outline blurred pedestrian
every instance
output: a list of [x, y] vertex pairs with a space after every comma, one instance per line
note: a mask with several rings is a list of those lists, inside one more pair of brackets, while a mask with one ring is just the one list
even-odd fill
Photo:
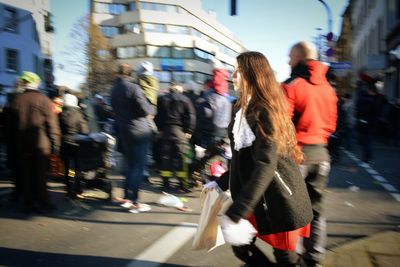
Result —
[[[74, 95], [70, 93], [65, 93], [63, 97], [63, 111], [60, 113], [59, 118], [62, 135], [61, 154], [64, 164], [64, 179], [66, 184], [68, 197], [74, 198], [81, 195], [82, 191], [81, 182], [81, 176], [79, 158], [78, 160], [79, 145], [76, 139], [76, 134], [85, 134], [89, 133], [88, 125], [78, 105], [78, 98]], [[75, 175], [74, 180], [72, 183], [68, 173], [72, 164]]]
[[344, 147], [349, 150], [351, 150], [354, 139], [353, 138], [353, 130], [355, 126], [354, 109], [354, 103], [353, 103], [351, 94], [347, 93], [345, 93], [342, 97], [342, 99], [343, 103], [341, 107], [343, 116], [344, 116], [344, 122], [343, 139], [342, 137]]
[[228, 135], [227, 128], [229, 124], [231, 119], [231, 115], [232, 105], [229, 99], [228, 86], [228, 78], [229, 74], [227, 70], [223, 67], [221, 62], [216, 60], [214, 63], [214, 68], [211, 81], [208, 85], [210, 86], [210, 90], [206, 93], [205, 97], [210, 105], [212, 110], [213, 126], [214, 126], [213, 133], [213, 144], [217, 143]]
[[[159, 83], [158, 79], [154, 75], [154, 71], [152, 62], [147, 61], [143, 61], [140, 65], [138, 69], [138, 76], [137, 78], [139, 86], [142, 88], [144, 95], [149, 102], [153, 108], [155, 113], [157, 109], [157, 104], [159, 88]], [[153, 138], [157, 138], [157, 134], [158, 130], [156, 125], [154, 121], [154, 117], [149, 115], [148, 119], [149, 125], [154, 133]], [[157, 139], [150, 143], [148, 154], [148, 165], [153, 159], [153, 148], [152, 150], [153, 143], [157, 143]], [[150, 175], [149, 168], [146, 164], [145, 173], [145, 182], [150, 183], [149, 177]]]
[[12, 117], [12, 129], [16, 144], [16, 152], [18, 156], [17, 165], [21, 173], [22, 201], [24, 210], [30, 210], [35, 207], [36, 201], [40, 208], [46, 210], [50, 210], [55, 207], [50, 202], [47, 190], [48, 169], [49, 163], [48, 158], [51, 153], [58, 154], [60, 143], [60, 131], [58, 119], [52, 110], [52, 101], [39, 90], [40, 78], [37, 74], [25, 71], [19, 78], [25, 89], [23, 93], [16, 96], [11, 106]]
[[188, 153], [190, 152], [189, 141], [193, 133], [196, 123], [195, 111], [190, 99], [183, 95], [183, 87], [180, 85], [174, 84], [169, 87], [169, 93], [160, 97], [158, 107], [156, 118], [157, 125], [160, 131], [161, 141], [161, 152], [160, 175], [163, 180], [164, 188], [170, 188], [170, 179], [176, 175], [179, 180], [181, 190], [187, 190], [189, 187], [188, 181], [189, 177]]
[[328, 82], [326, 76], [328, 67], [317, 60], [318, 56], [317, 50], [313, 44], [308, 42], [299, 42], [292, 47], [289, 55], [290, 59], [289, 64], [292, 70], [290, 78], [282, 84], [286, 95], [290, 115], [296, 128], [296, 133], [298, 145], [302, 150], [305, 156], [305, 160], [300, 164], [300, 169], [307, 185], [308, 192], [312, 202], [314, 215], [311, 227], [311, 237], [303, 239], [303, 246], [299, 246], [299, 251], [309, 266], [317, 266], [321, 262], [325, 255], [326, 233], [326, 221], [324, 216], [322, 207], [325, 189], [327, 185], [330, 169], [330, 159], [327, 147], [328, 138], [336, 130], [337, 112], [337, 97], [335, 92]]
[[393, 104], [392, 102], [389, 113], [389, 118], [388, 120], [391, 126], [391, 134], [392, 144], [396, 146], [399, 146], [400, 142], [400, 98], [397, 98]]
[[196, 111], [196, 125], [195, 130], [193, 134], [192, 141], [193, 144], [206, 148], [211, 145], [214, 133], [213, 111], [211, 106], [209, 102], [206, 97], [207, 93], [209, 90], [209, 85], [212, 80], [207, 80], [203, 85], [203, 89], [198, 97], [193, 104]]
[[372, 163], [374, 158], [373, 147], [374, 134], [376, 133], [379, 122], [379, 116], [381, 104], [381, 99], [378, 95], [378, 92], [374, 84], [375, 83], [369, 83], [366, 90], [361, 93], [357, 101], [355, 110], [357, 121], [357, 129], [359, 137], [359, 143], [361, 147], [363, 156], [362, 155], [362, 160], [367, 163]]
[[124, 197], [122, 205], [130, 209], [130, 212], [135, 213], [151, 210], [149, 205], [140, 202], [139, 195], [139, 190], [144, 178], [144, 170], [146, 165], [148, 148], [150, 144], [152, 136], [152, 131], [147, 120], [149, 116], [154, 116], [154, 110], [144, 95], [142, 89], [136, 84], [130, 82], [130, 78], [132, 70], [130, 65], [126, 64], [121, 64], [118, 69], [118, 74], [111, 92], [111, 103], [115, 116], [118, 137], [124, 158], [125, 162], [125, 167], [124, 174], [126, 178], [125, 180]]
[[[229, 136], [232, 148], [232, 159], [229, 171], [223, 174], [217, 182], [210, 182], [205, 185], [206, 189], [214, 188], [218, 184], [222, 190], [230, 189], [233, 203], [221, 218], [220, 222], [225, 240], [232, 245], [235, 255], [250, 266], [299, 266], [301, 259], [295, 251], [296, 245], [301, 236], [307, 236], [309, 232], [309, 224], [312, 219], [312, 209], [306, 186], [296, 163], [302, 161], [302, 154], [297, 145], [294, 127], [287, 113], [287, 107], [284, 95], [265, 56], [258, 52], [244, 52], [237, 57], [237, 63], [232, 76], [235, 89], [239, 91], [239, 98], [234, 108], [234, 118], [229, 125]], [[273, 247], [277, 265], [273, 265], [255, 245], [250, 235], [246, 235], [243, 226], [247, 218], [258, 231], [258, 237]]]

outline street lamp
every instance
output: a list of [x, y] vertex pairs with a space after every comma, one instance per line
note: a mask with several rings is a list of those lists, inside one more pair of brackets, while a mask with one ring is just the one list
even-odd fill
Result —
[[323, 0], [317, 0], [323, 4], [327, 12], [328, 18], [328, 32], [331, 33], [332, 31], [332, 12], [330, 8], [327, 3]]

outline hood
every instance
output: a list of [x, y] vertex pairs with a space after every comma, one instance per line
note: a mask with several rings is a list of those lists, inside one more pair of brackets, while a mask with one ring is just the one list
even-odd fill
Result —
[[311, 60], [306, 62], [306, 65], [310, 74], [309, 81], [311, 83], [316, 85], [324, 83], [328, 82], [327, 81], [326, 75], [329, 67], [320, 62], [316, 60]]
[[215, 69], [213, 72], [213, 74], [212, 79], [210, 83], [210, 87], [213, 88], [216, 93], [222, 95], [227, 95], [228, 93], [228, 80], [227, 80], [229, 75], [228, 71], [224, 69]]
[[291, 78], [294, 78], [298, 77], [306, 79], [306, 80], [312, 84], [316, 85], [328, 82], [326, 77], [329, 67], [320, 62], [316, 60], [310, 60], [306, 62], [301, 62], [293, 68], [291, 74]]

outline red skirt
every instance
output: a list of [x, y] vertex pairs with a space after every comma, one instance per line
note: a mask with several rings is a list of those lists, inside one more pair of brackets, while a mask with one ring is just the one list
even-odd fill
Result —
[[[304, 237], [308, 238], [310, 235], [310, 224], [298, 229], [286, 232], [274, 233], [276, 234], [261, 235], [257, 234], [257, 237], [271, 245], [274, 248], [282, 250], [288, 250], [292, 251], [295, 250], [298, 243], [300, 237]], [[253, 213], [249, 218], [250, 223], [257, 229], [258, 229]]]

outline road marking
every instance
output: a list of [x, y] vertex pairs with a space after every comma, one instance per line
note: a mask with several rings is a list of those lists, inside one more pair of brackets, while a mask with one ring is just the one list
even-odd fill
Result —
[[384, 183], [388, 183], [388, 181], [383, 177], [379, 175], [373, 175], [373, 178], [379, 182]]
[[395, 187], [390, 184], [386, 183], [382, 183], [381, 186], [385, 188], [387, 191], [392, 192], [399, 192]]
[[125, 267], [157, 267], [161, 265], [166, 261], [177, 251], [193, 237], [195, 233], [197, 228], [197, 224], [183, 222], [178, 226], [177, 226], [162, 237], [139, 255]]
[[388, 183], [388, 181], [375, 170], [368, 164], [360, 161], [354, 154], [346, 150], [343, 150], [347, 156], [348, 156], [355, 161], [356, 161], [359, 166], [364, 168], [375, 180], [379, 182], [379, 183], [386, 191], [391, 192], [390, 194], [398, 201], [400, 202], [400, 197], [399, 190], [392, 185]]
[[391, 194], [396, 200], [400, 202], [400, 194], [398, 193], [391, 193]]
[[374, 169], [368, 168], [367, 171], [369, 174], [374, 175], [378, 175], [378, 174]]

